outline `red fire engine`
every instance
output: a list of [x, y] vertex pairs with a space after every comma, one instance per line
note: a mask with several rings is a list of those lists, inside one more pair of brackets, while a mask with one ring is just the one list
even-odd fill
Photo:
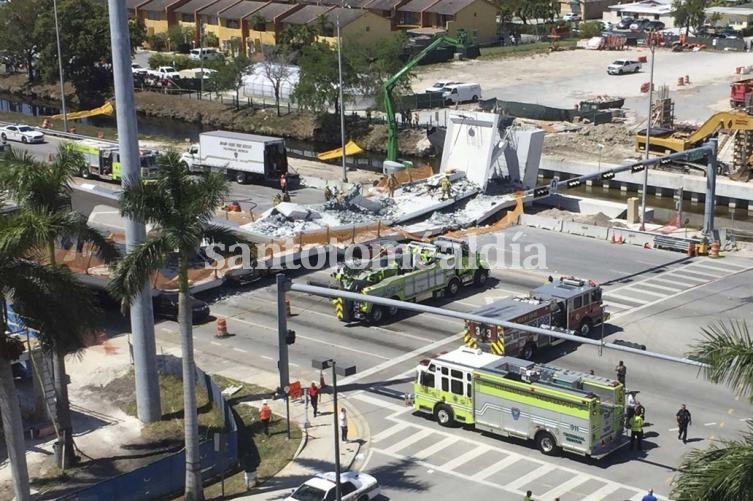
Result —
[[[494, 318], [518, 324], [538, 327], [544, 325], [575, 331], [586, 337], [593, 327], [601, 324], [609, 318], [602, 304], [602, 289], [596, 282], [572, 277], [563, 277], [530, 291], [530, 296], [501, 299], [475, 310], [473, 314]], [[513, 329], [467, 321], [464, 336], [464, 343], [473, 348], [478, 348], [500, 355], [532, 359], [538, 349], [562, 343], [562, 339], [525, 332], [518, 329]]]

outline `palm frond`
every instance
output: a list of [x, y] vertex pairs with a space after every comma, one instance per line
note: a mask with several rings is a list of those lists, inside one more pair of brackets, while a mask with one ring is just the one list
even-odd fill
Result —
[[152, 237], [130, 250], [118, 264], [113, 272], [109, 286], [109, 291], [114, 297], [124, 301], [131, 301], [145, 286], [151, 274], [159, 270], [164, 264], [174, 249], [165, 233], [160, 233], [157, 237]]
[[693, 344], [687, 356], [706, 364], [705, 368], [701, 369], [709, 380], [715, 383], [722, 383], [729, 387], [739, 395], [748, 397], [753, 403], [753, 339], [745, 321], [732, 320], [726, 323], [722, 321], [708, 326], [701, 330], [705, 338]]
[[36, 249], [44, 251], [46, 244], [55, 238], [57, 215], [52, 213], [34, 212], [23, 209], [4, 218], [0, 226], [3, 230], [0, 234], [0, 252], [6, 255], [13, 256], [22, 255], [27, 256]]
[[169, 218], [171, 213], [171, 203], [166, 203], [165, 196], [166, 198], [165, 184], [162, 179], [158, 179], [155, 183], [133, 183], [127, 186], [121, 197], [120, 207], [122, 216], [147, 223], [158, 224], [163, 224], [165, 220]]
[[728, 500], [745, 501], [753, 501], [753, 425], [740, 440], [731, 441], [727, 440], [715, 443], [706, 449], [694, 449], [685, 455], [680, 466], [680, 472], [673, 481], [670, 498], [679, 500], [706, 501]]

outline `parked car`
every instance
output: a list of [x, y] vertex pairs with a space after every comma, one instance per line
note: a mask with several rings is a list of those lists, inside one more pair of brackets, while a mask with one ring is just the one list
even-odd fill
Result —
[[26, 144], [31, 143], [44, 143], [44, 134], [31, 126], [23, 124], [13, 124], [0, 128], [0, 138], [4, 141], [12, 140], [21, 142]]
[[665, 29], [665, 25], [663, 22], [655, 20], [650, 20], [646, 25], [643, 30], [650, 31], [661, 31]]
[[[155, 317], [159, 317], [175, 321], [178, 321], [178, 293], [162, 293], [154, 299], [154, 313]], [[190, 295], [189, 300], [192, 312], [192, 324], [198, 324], [205, 323], [209, 320], [210, 310], [209, 304]]]
[[431, 85], [430, 87], [426, 88], [424, 92], [428, 93], [433, 92], [443, 92], [447, 86], [452, 85], [460, 84], [461, 82], [452, 81], [448, 80], [440, 80]]
[[629, 28], [632, 31], [643, 31], [651, 20], [643, 18], [645, 19], [638, 19], [634, 20], [631, 24]]
[[159, 66], [156, 70], [152, 70], [150, 73], [155, 76], [166, 77], [171, 79], [175, 79], [180, 78], [180, 74], [174, 67], [170, 66]]
[[[340, 476], [341, 496], [343, 501], [367, 501], [376, 499], [380, 493], [380, 486], [376, 478], [368, 474], [356, 472], [343, 472]], [[305, 482], [288, 496], [284, 501], [329, 501], [335, 499], [336, 479], [335, 471], [322, 474], [318, 474]]]
[[607, 73], [612, 75], [616, 74], [620, 75], [626, 73], [637, 73], [641, 68], [641, 63], [637, 61], [630, 60], [624, 59], [616, 60], [607, 67]]
[[197, 60], [220, 60], [224, 58], [224, 55], [216, 48], [210, 47], [208, 48], [195, 48], [190, 51], [190, 59]]
[[442, 96], [446, 104], [454, 104], [471, 101], [472, 102], [477, 102], [482, 97], [480, 84], [476, 83], [463, 83], [461, 84], [455, 84], [446, 86], [442, 95]]
[[132, 73], [135, 75], [142, 75], [148, 73], [149, 70], [136, 63], [132, 63], [131, 65]]
[[624, 30], [630, 29], [631, 24], [635, 21], [635, 19], [631, 17], [624, 17], [617, 23], [616, 27], [617, 29]]
[[569, 13], [562, 16], [562, 20], [566, 22], [577, 22], [581, 21], [581, 16], [577, 14], [573, 13]]
[[612, 22], [601, 20], [596, 21], [600, 24], [602, 31], [611, 31], [614, 26]]

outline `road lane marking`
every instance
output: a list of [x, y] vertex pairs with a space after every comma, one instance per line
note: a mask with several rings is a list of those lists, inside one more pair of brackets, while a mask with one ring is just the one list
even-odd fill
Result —
[[[666, 296], [666, 293], [662, 293], [649, 291], [642, 288], [638, 288], [634, 290], [629, 291], [638, 294], [644, 294], [658, 297], [662, 297]], [[646, 283], [645, 286], [650, 286], [650, 284]]]
[[261, 358], [272, 361], [275, 360], [272, 357], [264, 355], [261, 355]]
[[222, 346], [222, 344], [218, 342], [214, 341], [210, 341], [210, 344], [217, 346]]
[[660, 282], [665, 283], [676, 285], [680, 285], [681, 287], [677, 290], [683, 290], [689, 287], [693, 286], [694, 285], [690, 283], [686, 283], [678, 284], [678, 280], [682, 281], [681, 280], [680, 276], [676, 279], [668, 279], [660, 277], [657, 277], [652, 279], [652, 281]]
[[699, 271], [696, 270], [692, 268], [687, 268], [683, 270], [683, 271], [690, 274], [704, 276], [712, 278], [719, 278], [725, 274], [718, 275], [720, 274], [712, 274], [707, 272]]
[[684, 289], [681, 287], [669, 287], [661, 285], [657, 285], [653, 283], [646, 283], [645, 286], [661, 290], [663, 290], [671, 292], [677, 292]]
[[233, 351], [244, 353], [247, 353], [247, 350], [241, 349], [243, 348], [233, 347]]
[[526, 474], [507, 484], [507, 487], [515, 490], [519, 489], [541, 477], [547, 475], [556, 469], [555, 464], [543, 464], [536, 469]]
[[362, 392], [346, 397], [349, 399], [353, 398], [376, 407], [390, 409], [396, 412], [403, 411], [407, 409], [412, 411], [412, 407], [403, 405], [399, 405], [379, 398], [373, 397], [363, 392]]
[[611, 292], [609, 292], [604, 295], [607, 297], [607, 301], [609, 297], [616, 297], [617, 299], [621, 299], [626, 301], [640, 304], [644, 304], [649, 302], [651, 300], [646, 300], [634, 298], [629, 296], [619, 295], [621, 294], [615, 294]]
[[431, 430], [425, 429], [419, 431], [391, 446], [383, 450], [384, 453], [391, 454], [396, 453], [401, 450], [404, 449], [421, 440], [428, 437], [435, 433]]
[[446, 448], [451, 446], [460, 439], [457, 437], [447, 437], [442, 440], [425, 449], [415, 454], [412, 456], [420, 460], [424, 460], [429, 458], [435, 454]]
[[391, 427], [384, 430], [371, 437], [371, 442], [376, 443], [397, 433], [402, 430], [406, 429], [410, 426], [407, 422], [400, 421]]
[[603, 501], [604, 499], [608, 499], [609, 495], [615, 492], [622, 487], [615, 483], [609, 482], [603, 486], [583, 499], [582, 501]]
[[501, 460], [494, 463], [471, 476], [471, 479], [476, 480], [482, 480], [488, 477], [512, 464], [518, 462], [521, 458], [514, 455], [509, 455]]
[[[683, 281], [692, 281], [700, 283], [705, 282], [709, 282], [709, 280], [704, 278], [693, 277], [685, 275], [681, 275], [677, 277], [677, 279]], [[672, 275], [672, 273], [671, 273], [667, 275]]]
[[465, 453], [460, 455], [449, 461], [441, 465], [440, 464], [440, 468], [447, 470], [453, 470], [458, 467], [473, 459], [481, 456], [487, 451], [492, 450], [491, 448], [486, 446], [480, 447], [475, 447]]
[[717, 424], [717, 422], [711, 422], [707, 423], [704, 423], [704, 426], [713, 426]]
[[618, 308], [619, 309], [631, 309], [635, 307], [635, 306], [626, 305], [621, 303], [616, 302], [606, 299], [603, 304], [605, 305], [605, 306]]

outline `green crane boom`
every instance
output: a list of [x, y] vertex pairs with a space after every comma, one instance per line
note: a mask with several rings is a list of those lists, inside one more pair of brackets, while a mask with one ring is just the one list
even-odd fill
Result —
[[398, 128], [395, 113], [392, 93], [397, 82], [411, 70], [427, 55], [434, 50], [442, 46], [448, 45], [463, 49], [467, 47], [467, 34], [461, 31], [456, 38], [441, 36], [437, 38], [410, 60], [394, 75], [387, 80], [383, 85], [384, 110], [386, 114], [388, 139], [387, 146], [387, 160], [396, 161], [398, 154]]

